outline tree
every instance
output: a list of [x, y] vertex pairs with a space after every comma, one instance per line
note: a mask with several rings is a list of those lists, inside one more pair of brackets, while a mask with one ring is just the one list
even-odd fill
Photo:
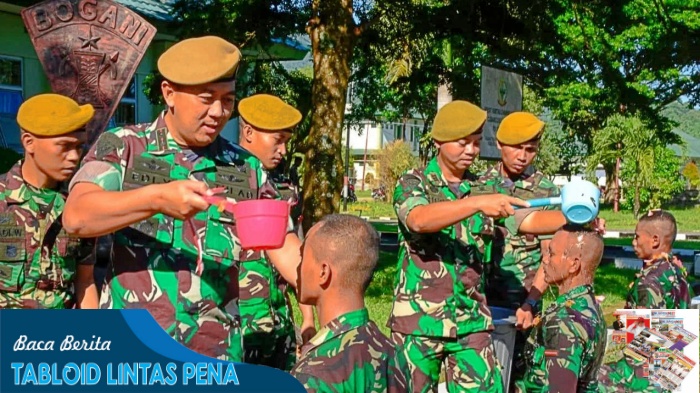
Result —
[[[638, 217], [639, 212], [654, 209], [661, 208], [663, 204], [669, 201], [675, 196], [683, 191], [685, 184], [684, 180], [679, 176], [680, 168], [680, 160], [671, 149], [661, 146], [655, 146], [653, 154], [653, 168], [651, 174], [646, 180], [646, 185], [638, 190], [635, 188], [635, 197], [626, 201], [622, 205], [623, 208], [635, 211], [635, 217]], [[633, 165], [629, 167], [624, 167], [622, 171], [622, 178], [626, 185], [628, 179], [634, 179], [636, 169]]]
[[682, 173], [683, 177], [687, 180], [691, 188], [698, 189], [700, 186], [700, 170], [694, 161], [691, 161], [684, 166]]
[[417, 158], [412, 154], [410, 145], [402, 140], [397, 140], [385, 146], [378, 157], [378, 161], [379, 171], [378, 175], [380, 186], [385, 187], [387, 194], [387, 200], [392, 201], [395, 187], [400, 176], [406, 171], [417, 166], [418, 162]]

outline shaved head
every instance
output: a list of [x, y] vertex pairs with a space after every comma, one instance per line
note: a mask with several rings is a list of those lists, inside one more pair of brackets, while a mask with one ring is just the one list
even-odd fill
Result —
[[316, 226], [317, 230], [308, 238], [308, 246], [312, 249], [315, 259], [328, 262], [337, 272], [338, 284], [342, 287], [364, 293], [370, 282], [378, 260], [379, 250], [379, 236], [375, 229], [367, 222], [359, 217], [341, 214], [326, 215]]
[[639, 219], [639, 224], [640, 228], [646, 231], [651, 235], [657, 235], [664, 245], [671, 246], [676, 238], [677, 230], [677, 224], [674, 216], [669, 212], [662, 210], [653, 210], [650, 211]]
[[604, 247], [603, 239], [597, 232], [585, 228], [579, 225], [570, 224], [557, 231], [550, 245], [550, 261], [545, 264], [545, 278], [551, 283], [561, 284], [564, 280], [573, 275], [581, 275], [584, 280], [592, 283], [595, 272], [602, 258]]

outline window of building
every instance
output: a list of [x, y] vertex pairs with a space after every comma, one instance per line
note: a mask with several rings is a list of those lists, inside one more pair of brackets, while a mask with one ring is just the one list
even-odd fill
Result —
[[0, 113], [16, 114], [23, 100], [22, 69], [22, 60], [19, 58], [0, 56]]
[[116, 126], [122, 126], [136, 123], [136, 107], [137, 103], [136, 84], [136, 75], [132, 79], [114, 113], [114, 122]]
[[0, 56], [0, 148], [9, 148], [21, 153], [23, 150], [20, 139], [20, 132], [19, 127], [16, 121], [16, 115], [20, 106], [23, 101], [23, 91], [22, 58], [17, 58], [4, 56]]

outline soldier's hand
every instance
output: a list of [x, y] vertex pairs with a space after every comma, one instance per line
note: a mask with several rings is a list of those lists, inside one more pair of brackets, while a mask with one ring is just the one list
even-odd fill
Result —
[[479, 210], [486, 216], [496, 218], [504, 218], [512, 215], [516, 212], [514, 206], [525, 207], [529, 207], [529, 204], [521, 199], [501, 194], [493, 194], [489, 195], [483, 195], [471, 197], [477, 199], [477, 205]]
[[597, 217], [592, 223], [592, 228], [601, 235], [604, 235], [606, 232], [606, 220], [600, 217]]
[[516, 328], [520, 330], [526, 330], [530, 328], [533, 324], [534, 317], [531, 306], [528, 304], [523, 304], [516, 312]]
[[181, 180], [159, 185], [160, 189], [157, 205], [157, 210], [164, 214], [177, 219], [184, 220], [189, 218], [200, 211], [206, 210], [209, 205], [202, 196], [208, 194], [208, 186], [203, 182], [191, 180]]

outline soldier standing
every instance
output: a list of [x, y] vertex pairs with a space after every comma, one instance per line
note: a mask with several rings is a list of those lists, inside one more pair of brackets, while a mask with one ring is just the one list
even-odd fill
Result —
[[[266, 365], [289, 371], [296, 361], [296, 337], [291, 305], [287, 293], [287, 283], [275, 269], [262, 252], [248, 251], [241, 261], [239, 276], [240, 293], [239, 297], [245, 355], [245, 362]], [[286, 144], [291, 137], [294, 129], [303, 117], [300, 112], [277, 97], [265, 94], [259, 94], [241, 100], [238, 106], [240, 135], [240, 146], [248, 151], [260, 161], [265, 170], [260, 173], [265, 177], [278, 166], [286, 154]], [[307, 340], [315, 334], [313, 311], [312, 306], [300, 305], [303, 318], [301, 326], [302, 336]], [[282, 189], [277, 185], [281, 198], [298, 202], [295, 188]], [[296, 287], [296, 282], [289, 283]]]
[[549, 246], [550, 254], [543, 262], [545, 281], [550, 285], [556, 285], [559, 289], [559, 295], [544, 313], [541, 320], [537, 321], [526, 344], [525, 352], [526, 370], [524, 379], [516, 382], [520, 392], [599, 392], [597, 374], [602, 362], [605, 349], [606, 329], [602, 311], [595, 298], [593, 286], [594, 273], [602, 257], [604, 245], [602, 237], [593, 231], [584, 230], [579, 227], [568, 226], [556, 233]]
[[684, 275], [678, 267], [671, 260], [672, 247], [677, 231], [676, 220], [671, 213], [661, 210], [652, 210], [646, 215], [640, 218], [635, 230], [633, 245], [636, 255], [643, 260], [644, 266], [630, 286], [625, 307], [627, 309], [685, 309], [689, 307], [692, 292]]
[[406, 391], [406, 382], [402, 372], [406, 367], [405, 360], [389, 340], [370, 319], [364, 303], [364, 294], [371, 280], [379, 256], [379, 236], [371, 225], [358, 217], [347, 215], [328, 215], [311, 228], [305, 240], [297, 290], [300, 302], [316, 306], [322, 328], [310, 341], [303, 346], [301, 358], [290, 373], [305, 386], [308, 392], [388, 392], [397, 393]]
[[[546, 252], [551, 235], [566, 223], [566, 219], [560, 211], [545, 213], [540, 209], [519, 209], [514, 216], [496, 222], [492, 255], [492, 263], [487, 267], [486, 294], [488, 305], [511, 309], [518, 314], [518, 326], [524, 329], [530, 328], [533, 317], [541, 307], [541, 295], [547, 287], [540, 266], [543, 252]], [[533, 115], [525, 112], [514, 112], [505, 117], [500, 124], [496, 135], [498, 148], [501, 152], [501, 162], [491, 167], [480, 175], [480, 183], [494, 187], [499, 192], [525, 200], [560, 196], [559, 188], [555, 185], [540, 172], [533, 170], [531, 166], [537, 155], [541, 136], [546, 124]], [[514, 387], [514, 381], [522, 377], [524, 370], [523, 347], [528, 334], [522, 330], [517, 333], [516, 338], [510, 389]], [[556, 207], [548, 207], [544, 210], [552, 210]]]
[[21, 130], [21, 140], [25, 151], [24, 158], [13, 166], [8, 173], [0, 177], [0, 308], [88, 308], [97, 308], [98, 298], [93, 276], [95, 239], [81, 239], [67, 235], [62, 228], [62, 216], [66, 196], [60, 191], [61, 183], [67, 181], [77, 169], [86, 137], [85, 126], [94, 115], [94, 108], [89, 104], [80, 106], [70, 98], [55, 94], [43, 94], [32, 97], [22, 104], [18, 111], [17, 120]]
[[[115, 232], [112, 261], [100, 299], [100, 308], [146, 308], [165, 331], [185, 346], [204, 355], [232, 361], [243, 361], [239, 316], [235, 306], [230, 314], [225, 307], [231, 302], [238, 304], [238, 264], [242, 252], [233, 216], [204, 200], [216, 189], [237, 200], [274, 197], [278, 194], [271, 182], [259, 183], [262, 166], [243, 149], [218, 136], [230, 117], [235, 103], [235, 77], [241, 54], [235, 46], [218, 37], [209, 36], [184, 40], [169, 48], [158, 60], [158, 69], [164, 78], [161, 89], [167, 108], [153, 123], [119, 128], [102, 134], [90, 151], [72, 182], [64, 219], [67, 231], [82, 236], [98, 236]], [[268, 256], [287, 281], [295, 282], [300, 242], [295, 235], [288, 234], [283, 248], [268, 251]]]
[[489, 260], [493, 227], [488, 217], [505, 217], [514, 214], [513, 205], [528, 207], [522, 200], [502, 194], [470, 196], [475, 177], [467, 171], [479, 153], [482, 128], [486, 120], [486, 112], [466, 101], [455, 101], [446, 105], [437, 113], [431, 133], [439, 153], [424, 168], [410, 170], [399, 179], [394, 195], [394, 206], [399, 222], [401, 248], [399, 254], [393, 306], [388, 323], [392, 331], [392, 339], [404, 353], [409, 363], [408, 374], [415, 391], [436, 391], [442, 363], [446, 364], [447, 384], [449, 391], [486, 392], [503, 392], [502, 379], [489, 332], [494, 328], [481, 283], [484, 262]]

